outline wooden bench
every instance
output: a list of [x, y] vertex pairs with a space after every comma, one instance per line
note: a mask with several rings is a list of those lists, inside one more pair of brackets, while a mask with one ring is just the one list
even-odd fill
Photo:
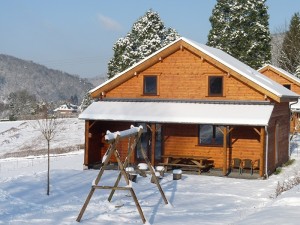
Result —
[[162, 156], [165, 160], [165, 162], [163, 163], [159, 163], [159, 165], [161, 165], [165, 167], [165, 171], [167, 171], [169, 166], [174, 167], [183, 167], [184, 169], [191, 170], [195, 170], [195, 168], [200, 175], [201, 173], [201, 171], [206, 169], [210, 169], [213, 165], [212, 163], [208, 163], [208, 159], [211, 157], [194, 156], [174, 155], [164, 155]]

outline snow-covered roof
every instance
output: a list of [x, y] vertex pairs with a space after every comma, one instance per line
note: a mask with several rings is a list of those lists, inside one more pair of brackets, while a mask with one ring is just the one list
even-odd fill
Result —
[[297, 103], [291, 103], [290, 105], [291, 111], [296, 112], [300, 112], [300, 98]]
[[61, 111], [71, 111], [69, 112], [77, 111], [77, 106], [72, 104], [64, 104], [59, 107], [53, 110], [54, 112]]
[[266, 65], [259, 69], [258, 71], [261, 71], [268, 67], [271, 68], [272, 68], [276, 71], [277, 70], [279, 72], [292, 80], [297, 83], [300, 84], [300, 79], [296, 77], [296, 76], [281, 68], [274, 66], [270, 64], [266, 64]]
[[93, 102], [84, 112], [80, 114], [79, 119], [89, 120], [118, 121], [169, 123], [196, 124], [209, 124], [232, 125], [242, 125], [267, 126], [274, 106], [270, 104], [244, 104], [202, 103], [180, 102], [143, 101], [137, 102], [127, 101], [100, 101], [98, 102]]
[[200, 44], [191, 40], [184, 38], [184, 40], [193, 46], [201, 51], [217, 60], [224, 65], [233, 70], [237, 72], [241, 75], [274, 94], [279, 97], [299, 97], [297, 94], [289, 90], [278, 83], [269, 78], [247, 65], [235, 58], [221, 50], [202, 44]]
[[166, 49], [178, 42], [182, 41], [192, 46], [198, 50], [211, 57], [230, 69], [240, 74], [245, 78], [262, 87], [266, 90], [281, 98], [282, 97], [290, 98], [299, 97], [297, 94], [287, 89], [281, 85], [257, 71], [228, 54], [218, 49], [204, 45], [183, 37], [181, 37], [173, 42], [154, 53], [122, 72], [116, 75], [112, 78], [101, 84], [95, 88], [89, 91], [92, 93], [105, 86], [112, 82], [114, 82], [129, 71], [142, 64], [154, 56], [162, 52]]

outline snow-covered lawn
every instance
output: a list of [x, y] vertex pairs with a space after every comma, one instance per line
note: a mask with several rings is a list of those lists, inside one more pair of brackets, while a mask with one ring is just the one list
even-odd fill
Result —
[[[181, 180], [173, 181], [172, 174], [166, 174], [160, 182], [170, 204], [165, 205], [156, 186], [150, 182], [150, 177], [138, 177], [137, 182], [132, 184], [148, 223], [161, 225], [206, 224], [299, 224], [300, 216], [299, 210], [300, 204], [300, 186], [295, 187], [276, 198], [271, 198], [275, 193], [275, 189], [278, 183], [290, 178], [300, 171], [300, 148], [298, 156], [298, 147], [295, 143], [292, 157], [296, 159], [296, 163], [291, 166], [283, 168], [282, 174], [270, 176], [268, 180], [251, 180], [184, 174]], [[93, 181], [98, 173], [98, 170], [83, 170], [83, 152], [82, 150], [51, 157], [51, 179], [50, 196], [46, 196], [47, 157], [39, 156], [23, 158], [0, 159], [0, 224], [28, 224], [32, 225], [43, 224], [93, 224], [112, 225], [143, 224], [134, 203], [127, 191], [117, 191], [111, 203], [107, 201], [109, 190], [96, 190], [84, 214], [80, 223], [76, 222], [78, 214], [89, 192]], [[117, 171], [105, 171], [101, 184], [112, 185], [116, 179]], [[68, 137], [77, 135], [78, 129], [65, 129]], [[56, 144], [64, 143], [63, 138], [57, 138]], [[1, 155], [3, 143], [1, 138], [0, 145], [0, 155]], [[73, 141], [66, 146], [82, 143]], [[300, 143], [300, 137], [296, 136], [295, 140]], [[20, 132], [19, 136], [27, 135]], [[84, 123], [78, 122], [84, 127]], [[5, 148], [6, 153], [10, 149]], [[125, 185], [123, 180], [121, 185]], [[0, 122], [0, 131], [2, 130]]]

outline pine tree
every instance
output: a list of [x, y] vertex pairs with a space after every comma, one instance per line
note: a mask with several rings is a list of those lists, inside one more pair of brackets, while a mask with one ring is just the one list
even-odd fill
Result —
[[90, 95], [88, 91], [84, 96], [80, 106], [81, 111], [84, 111], [93, 101], [93, 100]]
[[300, 78], [300, 64], [299, 64], [296, 69], [296, 74], [295, 72], [296, 76], [296, 77]]
[[297, 69], [300, 65], [300, 15], [299, 13], [295, 13], [292, 18], [289, 26], [289, 30], [286, 33], [283, 40], [282, 47], [279, 58], [279, 64], [281, 68], [293, 74], [297, 73]]
[[108, 79], [119, 73], [123, 71], [139, 61], [173, 41], [179, 38], [179, 34], [174, 29], [170, 28], [166, 28], [164, 24], [160, 18], [158, 13], [151, 10], [148, 10], [145, 15], [140, 18], [134, 23], [130, 32], [126, 36], [121, 38], [117, 40], [113, 47], [114, 54], [113, 58], [109, 61], [108, 66]]
[[207, 45], [218, 48], [224, 51], [248, 65], [256, 69], [260, 67], [264, 64], [270, 62], [271, 56], [271, 40], [268, 21], [269, 17], [265, 3], [266, 0], [226, 0], [228, 1], [218, 0], [212, 12], [212, 16], [210, 18], [212, 28], [209, 33]]

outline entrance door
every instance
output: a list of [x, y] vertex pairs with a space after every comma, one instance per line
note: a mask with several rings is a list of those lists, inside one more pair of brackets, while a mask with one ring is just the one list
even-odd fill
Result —
[[[141, 145], [145, 151], [146, 154], [152, 164], [156, 162], [160, 162], [162, 153], [162, 126], [159, 124], [150, 124], [142, 123], [141, 123], [137, 126], [142, 125], [144, 129], [139, 143], [138, 144], [136, 150], [136, 158], [137, 162], [140, 162], [144, 160], [143, 156], [141, 152]], [[155, 137], [151, 136], [155, 134]]]
[[148, 158], [150, 159], [151, 155], [151, 131], [148, 127], [146, 123], [139, 123], [138, 126], [143, 126], [143, 132], [141, 136], [140, 140], [137, 145], [136, 152], [136, 158], [137, 162], [143, 162], [144, 160], [144, 158], [141, 152], [141, 146], [142, 146]]

